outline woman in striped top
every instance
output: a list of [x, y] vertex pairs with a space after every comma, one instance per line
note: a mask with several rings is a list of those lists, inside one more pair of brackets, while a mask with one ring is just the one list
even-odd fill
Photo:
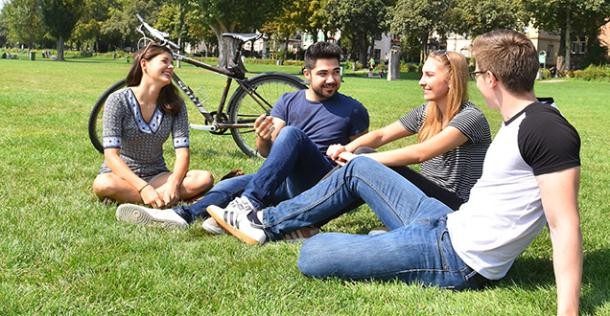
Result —
[[[481, 111], [468, 101], [467, 85], [468, 77], [468, 69], [466, 59], [456, 52], [436, 51], [430, 54], [422, 69], [422, 76], [419, 83], [423, 90], [425, 103], [409, 112], [397, 121], [380, 129], [368, 133], [345, 145], [332, 145], [326, 153], [339, 164], [344, 164], [355, 157], [359, 152], [392, 168], [418, 187], [429, 196], [436, 198], [453, 209], [458, 209], [461, 204], [468, 200], [470, 190], [481, 174], [484, 156], [491, 141], [491, 135], [488, 123]], [[356, 150], [364, 148], [377, 148], [392, 141], [417, 134], [418, 143], [398, 149], [380, 152], [371, 152], [371, 150]], [[421, 163], [421, 174], [405, 166], [417, 163]]]

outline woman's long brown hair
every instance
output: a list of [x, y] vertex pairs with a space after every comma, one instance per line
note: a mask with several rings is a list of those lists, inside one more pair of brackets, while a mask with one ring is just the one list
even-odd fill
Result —
[[[143, 75], [141, 64], [142, 59], [149, 61], [156, 56], [166, 52], [172, 55], [171, 51], [165, 47], [162, 46], [155, 43], [151, 43], [139, 51], [135, 55], [134, 61], [126, 79], [126, 84], [130, 87], [139, 85]], [[161, 104], [162, 111], [171, 115], [176, 115], [180, 112], [184, 100], [180, 97], [176, 88], [172, 83], [170, 83], [161, 89], [157, 102], [157, 104]]]

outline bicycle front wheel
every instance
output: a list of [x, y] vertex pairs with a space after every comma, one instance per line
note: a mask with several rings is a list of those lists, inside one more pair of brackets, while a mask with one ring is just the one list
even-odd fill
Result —
[[103, 153], [102, 136], [103, 115], [103, 111], [106, 100], [110, 94], [126, 86], [125, 80], [120, 80], [113, 85], [109, 88], [99, 97], [94, 106], [90, 114], [88, 126], [89, 137], [92, 144], [98, 152]]
[[263, 114], [270, 114], [272, 107], [282, 94], [308, 88], [299, 78], [291, 75], [280, 73], [265, 73], [247, 80], [244, 84], [237, 89], [231, 98], [228, 110], [231, 124], [247, 124], [249, 127], [239, 127], [231, 128], [231, 133], [235, 142], [242, 151], [247, 155], [251, 157], [257, 155], [255, 144], [255, 140], [256, 136], [254, 132], [253, 124], [256, 118]]

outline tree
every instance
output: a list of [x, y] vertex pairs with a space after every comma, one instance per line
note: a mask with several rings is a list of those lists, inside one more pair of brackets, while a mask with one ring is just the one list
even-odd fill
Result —
[[570, 60], [571, 42], [572, 37], [575, 33], [580, 34], [586, 34], [591, 42], [595, 42], [600, 27], [605, 24], [605, 20], [610, 12], [610, 0], [529, 0], [523, 2], [526, 9], [530, 14], [534, 26], [543, 29], [553, 31], [559, 31], [561, 38], [560, 54], [564, 56], [564, 63], [569, 70], [572, 62]]
[[377, 0], [328, 0], [327, 8], [328, 24], [332, 28], [341, 30], [342, 38], [346, 38], [351, 42], [353, 51], [353, 56], [357, 56], [360, 63], [364, 65], [367, 63], [367, 51], [375, 36], [379, 35], [388, 29], [386, 22], [387, 14], [387, 7], [390, 3], [389, 1]]
[[489, 0], [455, 0], [455, 6], [447, 11], [448, 26], [449, 30], [456, 33], [467, 35], [473, 37], [497, 29], [522, 29], [523, 23], [528, 19], [521, 4], [521, 0], [509, 0], [505, 1]]
[[323, 28], [325, 24], [323, 17], [325, 12], [324, 8], [326, 1], [293, 0], [286, 5], [282, 10], [281, 14], [268, 21], [262, 26], [261, 31], [265, 33], [271, 34], [284, 42], [282, 50], [287, 51], [289, 37], [294, 34], [299, 30], [307, 32], [316, 36], [319, 29]]
[[424, 61], [428, 53], [428, 40], [435, 30], [444, 35], [448, 29], [448, 22], [451, 21], [449, 9], [454, 5], [454, 0], [398, 0], [394, 9], [394, 13], [391, 20], [391, 32], [395, 34], [400, 34], [404, 43], [417, 43], [420, 47], [420, 61]]
[[42, 12], [42, 19], [50, 35], [57, 40], [57, 60], [64, 61], [64, 41], [69, 38], [79, 18], [83, 4], [83, 0], [39, 0]]
[[265, 21], [270, 20], [281, 12], [283, 8], [289, 2], [281, 0], [259, 0], [254, 4], [248, 1], [234, 0], [193, 0], [193, 6], [203, 13], [202, 20], [215, 32], [219, 45], [219, 64], [224, 66], [228, 65], [232, 57], [232, 43], [223, 41], [222, 37], [222, 33], [229, 32], [250, 32], [261, 27]]
[[27, 45], [29, 49], [33, 48], [34, 44], [42, 38], [44, 34], [40, 7], [37, 0], [13, 0], [13, 1], [5, 5], [2, 12], [4, 24], [5, 24], [7, 35], [7, 41], [14, 43], [22, 43]]
[[130, 47], [134, 49], [141, 35], [135, 31], [140, 22], [136, 17], [137, 13], [141, 14], [146, 21], [152, 24], [156, 17], [155, 13], [158, 11], [158, 5], [155, 1], [149, 0], [141, 0], [137, 1], [127, 0], [116, 0], [115, 6], [109, 8], [108, 13], [108, 18], [101, 23], [101, 37], [111, 45], [110, 49], [123, 48]]
[[[2, 47], [6, 46], [7, 42], [7, 35], [8, 31], [6, 27], [5, 23], [0, 23], [0, 47]], [[6, 20], [4, 11], [0, 11], [0, 21], [4, 21]]]
[[111, 0], [84, 0], [79, 20], [76, 25], [71, 36], [72, 40], [76, 42], [78, 47], [82, 44], [91, 45], [93, 50], [98, 51], [100, 50], [100, 41], [103, 37], [102, 32], [102, 28], [103, 22], [109, 18], [109, 9], [112, 7], [117, 7], [115, 1]]

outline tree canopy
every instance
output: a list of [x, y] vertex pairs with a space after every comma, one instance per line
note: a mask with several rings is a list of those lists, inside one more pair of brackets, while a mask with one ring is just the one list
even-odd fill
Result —
[[389, 29], [386, 23], [389, 1], [377, 0], [328, 0], [326, 8], [327, 12], [329, 28], [340, 30], [342, 38], [347, 38], [351, 43], [353, 56], [357, 56], [360, 63], [364, 65], [367, 60], [367, 50], [374, 37]]
[[316, 37], [319, 32], [326, 34], [341, 34], [340, 44], [353, 59], [365, 64], [372, 53], [372, 44], [376, 36], [388, 31], [401, 37], [404, 51], [414, 50], [422, 61], [428, 50], [442, 45], [449, 32], [472, 37], [496, 28], [522, 29], [531, 21], [535, 27], [561, 33], [561, 52], [569, 62], [571, 42], [575, 37], [586, 38], [588, 61], [600, 60], [600, 48], [597, 35], [601, 26], [607, 22], [610, 15], [610, 0], [330, 0], [260, 0], [255, 3], [239, 0], [9, 0], [0, 11], [0, 43], [7, 45], [25, 45], [29, 48], [47, 46], [51, 39], [57, 43], [58, 59], [63, 59], [64, 40], [73, 48], [84, 50], [106, 51], [120, 49], [134, 49], [140, 36], [135, 30], [138, 24], [135, 14], [139, 13], [153, 26], [170, 33], [171, 38], [182, 45], [218, 44], [220, 64], [227, 65], [234, 43], [223, 41], [221, 34], [225, 32], [264, 32], [267, 38], [279, 44], [274, 49], [286, 49], [289, 39], [306, 32]]
[[[557, 30], [561, 35], [561, 50], [562, 54], [565, 58], [565, 64], [570, 67], [570, 60], [571, 40], [575, 33], [584, 34], [589, 38], [589, 52], [593, 53], [600, 47], [597, 38], [601, 26], [605, 24], [607, 19], [610, 14], [610, 0], [529, 0], [523, 2], [524, 7], [532, 19], [533, 24], [537, 27], [549, 30]], [[594, 59], [598, 59], [593, 56], [589, 56]]]
[[57, 60], [64, 60], [64, 41], [69, 38], [80, 17], [81, 11], [83, 7], [83, 0], [39, 0], [41, 11], [42, 19], [50, 35], [57, 40]]

